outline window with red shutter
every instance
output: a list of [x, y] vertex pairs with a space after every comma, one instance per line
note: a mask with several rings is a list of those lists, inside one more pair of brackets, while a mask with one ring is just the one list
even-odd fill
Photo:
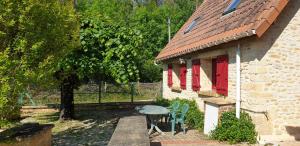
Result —
[[185, 91], [186, 87], [186, 75], [187, 71], [186, 64], [182, 64], [180, 68], [180, 85], [181, 89], [184, 89]]
[[227, 96], [228, 94], [228, 56], [226, 55], [222, 56], [218, 56], [216, 60], [216, 90], [218, 94], [221, 94]]
[[172, 78], [172, 67], [173, 69], [172, 64], [169, 64], [168, 67], [168, 86], [171, 87], [172, 87], [173, 83]]
[[216, 88], [216, 59], [212, 59], [212, 88], [215, 92]]
[[193, 60], [192, 63], [192, 87], [193, 91], [199, 91], [200, 89], [200, 61], [198, 58], [197, 60]]

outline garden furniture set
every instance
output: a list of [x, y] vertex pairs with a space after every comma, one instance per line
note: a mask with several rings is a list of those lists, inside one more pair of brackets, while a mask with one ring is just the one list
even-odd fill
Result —
[[146, 115], [148, 120], [150, 124], [150, 129], [148, 133], [150, 135], [154, 129], [158, 132], [164, 135], [163, 131], [157, 125], [160, 120], [162, 121], [162, 118], [160, 117], [165, 117], [166, 120], [165, 121], [168, 125], [169, 121], [171, 124], [171, 128], [173, 136], [175, 133], [175, 128], [176, 124], [180, 124], [180, 126], [183, 130], [184, 134], [186, 132], [185, 127], [184, 121], [189, 108], [189, 105], [187, 104], [183, 104], [180, 109], [180, 103], [176, 101], [177, 102], [172, 103], [170, 107], [166, 107], [155, 105], [150, 105], [140, 106], [136, 107], [136, 110], [140, 113]]

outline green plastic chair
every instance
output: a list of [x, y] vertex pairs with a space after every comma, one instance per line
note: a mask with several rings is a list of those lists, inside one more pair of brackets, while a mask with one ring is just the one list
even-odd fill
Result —
[[23, 105], [24, 101], [24, 98], [27, 97], [30, 101], [32, 105], [32, 106], [36, 106], [35, 102], [33, 100], [32, 96], [27, 92], [22, 92], [24, 93], [20, 93], [20, 95], [18, 99], [18, 103], [21, 105]]
[[172, 103], [171, 106], [168, 107], [169, 110], [170, 108], [170, 113], [166, 118], [165, 116], [165, 121], [168, 123], [171, 119], [172, 118], [172, 114], [175, 114], [176, 116], [176, 113], [178, 110], [180, 106], [180, 105], [179, 101], [176, 101]]
[[172, 118], [171, 123], [171, 128], [173, 136], [175, 133], [175, 128], [176, 124], [179, 124], [180, 122], [181, 127], [183, 130], [184, 134], [186, 133], [185, 126], [185, 122], [184, 124], [185, 118], [185, 117], [189, 109], [189, 105], [188, 104], [184, 104], [182, 107], [181, 112], [179, 117], [177, 119], [177, 115], [176, 112], [172, 112], [171, 115]]
[[177, 112], [179, 108], [180, 104], [179, 101], [176, 101], [172, 103], [170, 107], [171, 111], [171, 114], [173, 112]]

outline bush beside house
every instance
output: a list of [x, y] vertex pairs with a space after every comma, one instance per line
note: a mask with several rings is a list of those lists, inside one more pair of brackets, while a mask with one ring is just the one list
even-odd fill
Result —
[[252, 122], [251, 118], [247, 113], [243, 112], [242, 111], [240, 119], [236, 119], [235, 111], [232, 111], [228, 112], [224, 112], [221, 117], [220, 122], [220, 123], [214, 131], [213, 130], [210, 136], [213, 139], [221, 141], [228, 141], [232, 144], [243, 142], [255, 143], [257, 134], [255, 130], [255, 126]]
[[[230, 111], [228, 112], [224, 112], [221, 117], [220, 119], [220, 123], [215, 130], [211, 133], [210, 137], [215, 140], [223, 141], [227, 141], [232, 144], [243, 142], [247, 142], [252, 144], [257, 142], [256, 141], [257, 133], [255, 130], [255, 126], [252, 121], [251, 117], [246, 113], [242, 111], [240, 119], [236, 119], [235, 111]], [[204, 113], [199, 110], [195, 101], [194, 100], [190, 100], [182, 99], [177, 98], [173, 100], [169, 100], [161, 98], [159, 98], [156, 103], [157, 105], [166, 106], [164, 107], [170, 106], [173, 102], [178, 101], [179, 101], [181, 106], [185, 103], [189, 104], [190, 107], [186, 117], [186, 123], [190, 128], [194, 128], [202, 132], [202, 131], [204, 127]]]
[[169, 100], [161, 98], [157, 99], [157, 104], [165, 107], [170, 106], [173, 102], [178, 101], [179, 101], [180, 105], [179, 109], [181, 109], [181, 106], [186, 103], [189, 105], [189, 111], [187, 112], [186, 119], [186, 123], [189, 127], [194, 128], [200, 131], [202, 131], [204, 126], [204, 113], [200, 111], [195, 101], [194, 100], [190, 101], [192, 100], [181, 99], [177, 98], [173, 100]]

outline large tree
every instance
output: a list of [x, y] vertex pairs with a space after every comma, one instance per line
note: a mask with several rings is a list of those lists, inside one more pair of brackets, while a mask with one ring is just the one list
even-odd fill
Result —
[[79, 24], [74, 10], [72, 1], [46, 0], [1, 0], [0, 3], [0, 119], [9, 119], [17, 117], [19, 114], [19, 110], [17, 102], [17, 98], [19, 94], [25, 91], [27, 87], [31, 85], [40, 86], [50, 86], [55, 84], [56, 82], [53, 77], [54, 72], [57, 71], [57, 64], [60, 59], [74, 49], [79, 47]]
[[169, 16], [173, 21], [172, 29], [172, 33], [175, 33], [181, 26], [193, 11], [195, 7], [195, 0], [189, 0], [188, 2], [181, 0], [166, 0], [164, 5], [159, 2], [153, 0], [141, 1], [123, 0], [125, 1], [115, 0], [98, 0], [88, 1], [82, 0], [78, 2], [78, 11], [81, 17], [81, 22], [80, 39], [81, 45], [80, 49], [73, 52], [62, 61], [57, 76], [61, 83], [61, 112], [60, 119], [63, 120], [74, 118], [74, 108], [73, 103], [74, 97], [73, 90], [80, 85], [81, 79], [104, 80], [116, 81], [118, 83], [126, 83], [129, 81], [157, 81], [161, 80], [160, 67], [154, 64], [154, 58], [158, 53], [166, 44], [168, 40], [168, 32], [166, 20]]
[[61, 112], [60, 119], [63, 120], [74, 118], [73, 94], [73, 90], [80, 84], [80, 80], [87, 79], [85, 78], [96, 80], [108, 80], [115, 81], [118, 83], [127, 83], [130, 81], [137, 81], [139, 78], [139, 72], [136, 64], [138, 58], [138, 54], [141, 54], [142, 46], [142, 36], [138, 30], [128, 28], [120, 26], [118, 23], [113, 23], [110, 19], [102, 17], [99, 14], [97, 19], [90, 17], [95, 17], [95, 15], [92, 16], [86, 15], [82, 18], [81, 25], [80, 36], [81, 48], [73, 52], [60, 63], [60, 70], [58, 74], [62, 81], [62, 85]]

